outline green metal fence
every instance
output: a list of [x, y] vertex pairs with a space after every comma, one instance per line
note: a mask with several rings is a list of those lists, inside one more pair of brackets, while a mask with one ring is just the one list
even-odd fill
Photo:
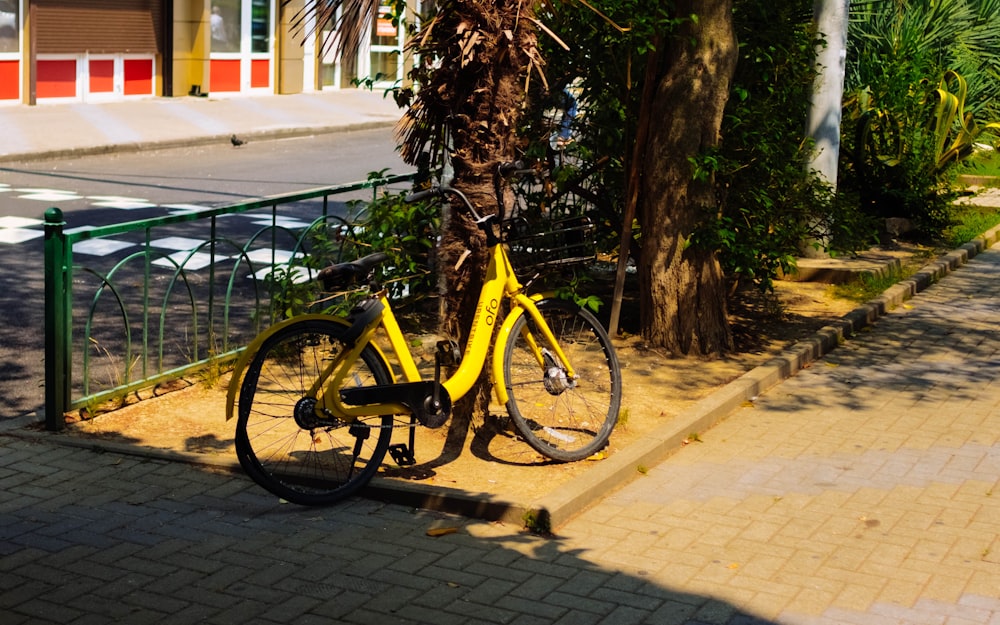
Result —
[[[216, 208], [181, 211], [173, 215], [106, 226], [69, 228], [61, 210], [52, 207], [45, 214], [45, 399], [46, 428], [61, 429], [66, 412], [90, 407], [232, 360], [254, 335], [284, 314], [276, 296], [282, 286], [310, 279], [318, 264], [315, 256], [323, 252], [322, 263], [348, 258], [364, 251], [352, 248], [356, 226], [349, 214], [333, 205], [368, 198], [386, 188], [413, 180], [409, 174], [268, 197]], [[103, 250], [80, 263], [84, 251]]]

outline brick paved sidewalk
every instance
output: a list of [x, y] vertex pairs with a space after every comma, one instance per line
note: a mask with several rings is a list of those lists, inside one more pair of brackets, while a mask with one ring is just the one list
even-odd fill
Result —
[[[517, 528], [445, 516], [359, 499], [329, 509], [306, 509], [280, 504], [242, 476], [206, 472], [190, 466], [89, 451], [0, 436], [0, 608], [4, 624], [163, 623], [296, 623], [432, 623], [436, 624], [631, 623], [643, 615], [662, 623], [668, 614], [702, 610], [704, 614], [731, 613], [732, 608], [707, 597], [688, 595], [603, 566], [584, 553], [573, 553], [559, 540], [522, 534]], [[427, 535], [430, 529], [459, 530], [436, 537]]]
[[[1000, 249], [990, 249], [790, 380], [772, 389], [657, 467], [637, 467], [637, 479], [563, 526], [555, 539], [524, 535], [518, 528], [438, 515], [360, 499], [325, 510], [281, 505], [244, 477], [185, 465], [51, 445], [43, 439], [0, 438], [0, 610], [5, 625], [21, 623], [511, 623], [591, 623], [857, 625], [1000, 625], [1000, 357], [996, 350], [1000, 321]], [[458, 531], [430, 537], [431, 528]]]
[[618, 567], [655, 585], [720, 598], [746, 611], [781, 624], [1000, 624], [1000, 249], [995, 246], [809, 368], [771, 390], [684, 449], [567, 526], [565, 548], [587, 549], [586, 557], [607, 567]]

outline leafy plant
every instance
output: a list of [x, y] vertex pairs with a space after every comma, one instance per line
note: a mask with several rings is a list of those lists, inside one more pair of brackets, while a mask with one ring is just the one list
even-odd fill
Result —
[[804, 241], [825, 240], [840, 250], [855, 250], [871, 242], [871, 231], [855, 214], [834, 198], [826, 184], [808, 170], [812, 146], [804, 137], [804, 123], [814, 87], [816, 46], [822, 36], [814, 30], [811, 2], [770, 3], [751, 0], [736, 3], [741, 55], [723, 125], [723, 142], [717, 152], [700, 155], [693, 167], [697, 175], [717, 181], [719, 204], [706, 209], [703, 220], [695, 229], [690, 243], [719, 250], [724, 269], [735, 287], [744, 282], [768, 291], [779, 274], [792, 271]]
[[[701, 155], [691, 162], [694, 176], [717, 182], [719, 204], [707, 207], [700, 223], [694, 224], [689, 244], [718, 250], [725, 270], [735, 283], [749, 281], [766, 290], [779, 273], [790, 269], [804, 239], [830, 235], [843, 250], [856, 249], [871, 242], [871, 229], [855, 214], [841, 212], [845, 205], [835, 203], [826, 187], [807, 170], [811, 146], [804, 140], [803, 124], [813, 87], [816, 38], [812, 17], [812, 2], [807, 0], [779, 3], [756, 0], [737, 0], [735, 7], [741, 54], [723, 128], [722, 149]], [[527, 153], [554, 166], [553, 185], [558, 192], [564, 181], [589, 170], [602, 157], [607, 162], [593, 174], [602, 196], [613, 208], [608, 217], [601, 211], [599, 240], [603, 252], [636, 254], [638, 250], [617, 250], [623, 228], [622, 213], [626, 195], [626, 182], [645, 65], [657, 52], [653, 33], [672, 30], [665, 4], [650, 12], [648, 3], [623, 0], [601, 3], [601, 15], [573, 3], [553, 6], [545, 21], [571, 49], [565, 50], [554, 40], [542, 38], [547, 60], [547, 85], [534, 84], [532, 120], [524, 132], [529, 141]], [[576, 93], [581, 113], [572, 120], [572, 143], [555, 150], [550, 140], [559, 124], [564, 86]], [[641, 232], [630, 238], [637, 249], [641, 244]]]
[[313, 224], [309, 230], [302, 235], [300, 255], [287, 264], [274, 266], [264, 278], [270, 294], [270, 320], [274, 321], [312, 312], [346, 313], [350, 306], [349, 297], [355, 290], [350, 290], [343, 293], [324, 293], [321, 284], [311, 278], [320, 270], [330, 264], [354, 259], [368, 252], [368, 246], [357, 239], [355, 229], [349, 224], [357, 218], [350, 213], [344, 221], [336, 220], [324, 221]]
[[969, 153], [973, 143], [994, 127], [977, 125], [976, 118], [997, 118], [997, 98], [1000, 94], [1000, 0], [923, 0], [901, 3], [891, 0], [872, 0], [852, 3], [849, 42], [840, 189], [855, 192], [864, 211], [876, 217], [896, 216], [910, 218], [921, 233], [933, 236], [949, 223], [949, 197], [946, 192], [947, 170]]
[[[599, 13], [585, 3], [566, 2], [544, 4], [538, 15], [555, 36], [541, 36], [539, 41], [546, 63], [544, 80], [534, 80], [530, 85], [530, 106], [521, 133], [525, 140], [525, 157], [545, 164], [549, 173], [547, 193], [557, 196], [574, 187], [582, 187], [584, 194], [575, 193], [572, 200], [592, 211], [602, 251], [614, 252], [619, 244], [631, 145], [634, 141], [645, 63], [656, 52], [652, 45], [655, 33], [669, 33], [674, 24], [667, 4], [632, 0], [610, 0], [601, 3]], [[567, 91], [576, 100], [577, 115], [567, 118]], [[563, 122], [567, 124], [568, 140], [558, 141]], [[533, 204], [540, 206], [552, 205], [548, 197], [542, 197]]]
[[[980, 126], [974, 118], [973, 113], [965, 110], [968, 91], [967, 82], [959, 73], [948, 69], [936, 91], [937, 101], [933, 118], [933, 129], [935, 141], [936, 170], [942, 171], [972, 155], [977, 141], [981, 140], [984, 134], [1000, 129], [1000, 122], [989, 122]], [[953, 84], [956, 88], [954, 92], [948, 90]]]
[[594, 294], [587, 294], [587, 285], [593, 284], [593, 280], [585, 273], [575, 272], [570, 276], [563, 275], [559, 286], [556, 290], [556, 296], [560, 298], [572, 301], [577, 305], [597, 313], [604, 302], [601, 298]]
[[305, 282], [301, 280], [302, 272], [301, 268], [283, 266], [275, 266], [265, 277], [264, 281], [272, 293], [271, 302], [272, 310], [276, 318], [283, 319], [310, 312], [314, 302], [318, 299], [319, 286], [312, 282]]
[[543, 509], [529, 509], [524, 512], [522, 519], [525, 529], [533, 533], [543, 535], [551, 534], [551, 519], [547, 510]]
[[[436, 291], [436, 277], [434, 273], [434, 252], [441, 222], [439, 205], [432, 201], [405, 202], [406, 193], [394, 193], [384, 192], [372, 202], [362, 205], [356, 205], [360, 226], [357, 232], [358, 241], [372, 251], [385, 252], [390, 258], [383, 265], [382, 280], [395, 298], [407, 295], [418, 297]], [[385, 170], [368, 174], [370, 179], [378, 179], [385, 175]]]
[[[276, 267], [264, 278], [271, 291], [271, 315], [277, 320], [311, 312], [346, 313], [352, 304], [355, 294], [367, 285], [360, 284], [338, 293], [324, 293], [318, 281], [306, 279], [309, 271], [316, 272], [331, 263], [348, 261], [373, 252], [383, 252], [389, 257], [378, 269], [377, 282], [385, 286], [394, 298], [410, 296], [417, 298], [435, 291], [435, 278], [432, 271], [434, 247], [440, 222], [439, 209], [431, 202], [405, 203], [406, 193], [383, 192], [371, 202], [357, 201], [349, 203], [349, 213], [345, 221], [315, 224], [303, 238], [304, 253], [300, 266], [290, 265]], [[369, 181], [385, 178], [386, 170], [369, 173]]]

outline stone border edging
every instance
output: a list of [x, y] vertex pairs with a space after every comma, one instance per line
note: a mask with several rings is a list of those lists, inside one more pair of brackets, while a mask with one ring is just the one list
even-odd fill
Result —
[[831, 352], [843, 341], [958, 268], [997, 242], [1000, 237], [1000, 226], [996, 226], [978, 238], [928, 264], [911, 277], [892, 286], [881, 295], [860, 306], [833, 324], [821, 328], [810, 338], [800, 341], [771, 360], [755, 368], [711, 395], [696, 403], [683, 423], [670, 423], [651, 432], [632, 445], [601, 461], [598, 466], [561, 486], [556, 491], [533, 501], [522, 514], [543, 520], [542, 527], [556, 528], [588, 507], [595, 499], [595, 494], [602, 494], [626, 484], [640, 475], [640, 468], [653, 466], [681, 448], [690, 434], [704, 431], [728, 417], [735, 409], [800, 371], [804, 366]]
[[[820, 329], [811, 337], [802, 340], [767, 362], [751, 370], [695, 404], [688, 412], [688, 418], [667, 424], [648, 433], [632, 444], [596, 464], [593, 468], [530, 503], [511, 501], [492, 495], [376, 477], [363, 491], [364, 495], [389, 502], [490, 520], [517, 523], [530, 521], [531, 529], [551, 531], [592, 505], [601, 495], [628, 483], [640, 475], [640, 467], [652, 467], [680, 449], [691, 434], [703, 432], [725, 419], [742, 405], [794, 375], [807, 365], [833, 351], [840, 343], [966, 263], [1000, 239], [1000, 225], [972, 241], [928, 264], [911, 277], [892, 286], [879, 296], [853, 310], [834, 323]], [[238, 471], [238, 463], [216, 459], [210, 455], [142, 447], [109, 441], [78, 439], [49, 432], [23, 429], [24, 420], [18, 420], [19, 429], [0, 427], [0, 435], [42, 440], [71, 446], [211, 467], [221, 470]]]

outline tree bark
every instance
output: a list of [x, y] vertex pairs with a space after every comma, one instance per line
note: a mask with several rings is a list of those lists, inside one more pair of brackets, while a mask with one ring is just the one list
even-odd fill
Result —
[[[451, 157], [455, 178], [452, 185], [464, 192], [481, 215], [496, 214], [498, 207], [496, 195], [498, 164], [516, 159], [517, 129], [524, 102], [524, 75], [533, 60], [539, 64], [531, 3], [520, 0], [466, 0], [450, 4], [448, 16], [435, 26], [461, 33], [458, 46], [465, 52], [442, 60], [447, 66], [432, 74], [433, 83], [423, 88], [435, 95], [424, 99], [426, 106], [441, 97], [449, 113], [446, 124], [453, 145]], [[442, 237], [438, 255], [444, 279], [442, 333], [456, 339], [464, 348], [473, 319], [488, 259], [485, 237], [472, 220], [464, 206], [456, 200], [442, 228]], [[488, 371], [486, 367], [477, 386], [453, 408], [456, 421], [487, 412], [489, 401]]]
[[716, 212], [714, 179], [694, 180], [691, 160], [719, 143], [722, 118], [738, 56], [732, 12], [732, 0], [678, 0], [675, 11], [678, 16], [697, 15], [697, 20], [686, 20], [663, 53], [662, 73], [651, 112], [652, 126], [644, 157], [639, 216], [642, 232], [642, 251], [639, 266], [641, 333], [651, 343], [677, 354], [719, 355], [732, 349], [733, 341], [728, 319], [724, 277], [715, 251], [688, 245], [688, 238], [707, 211]]

